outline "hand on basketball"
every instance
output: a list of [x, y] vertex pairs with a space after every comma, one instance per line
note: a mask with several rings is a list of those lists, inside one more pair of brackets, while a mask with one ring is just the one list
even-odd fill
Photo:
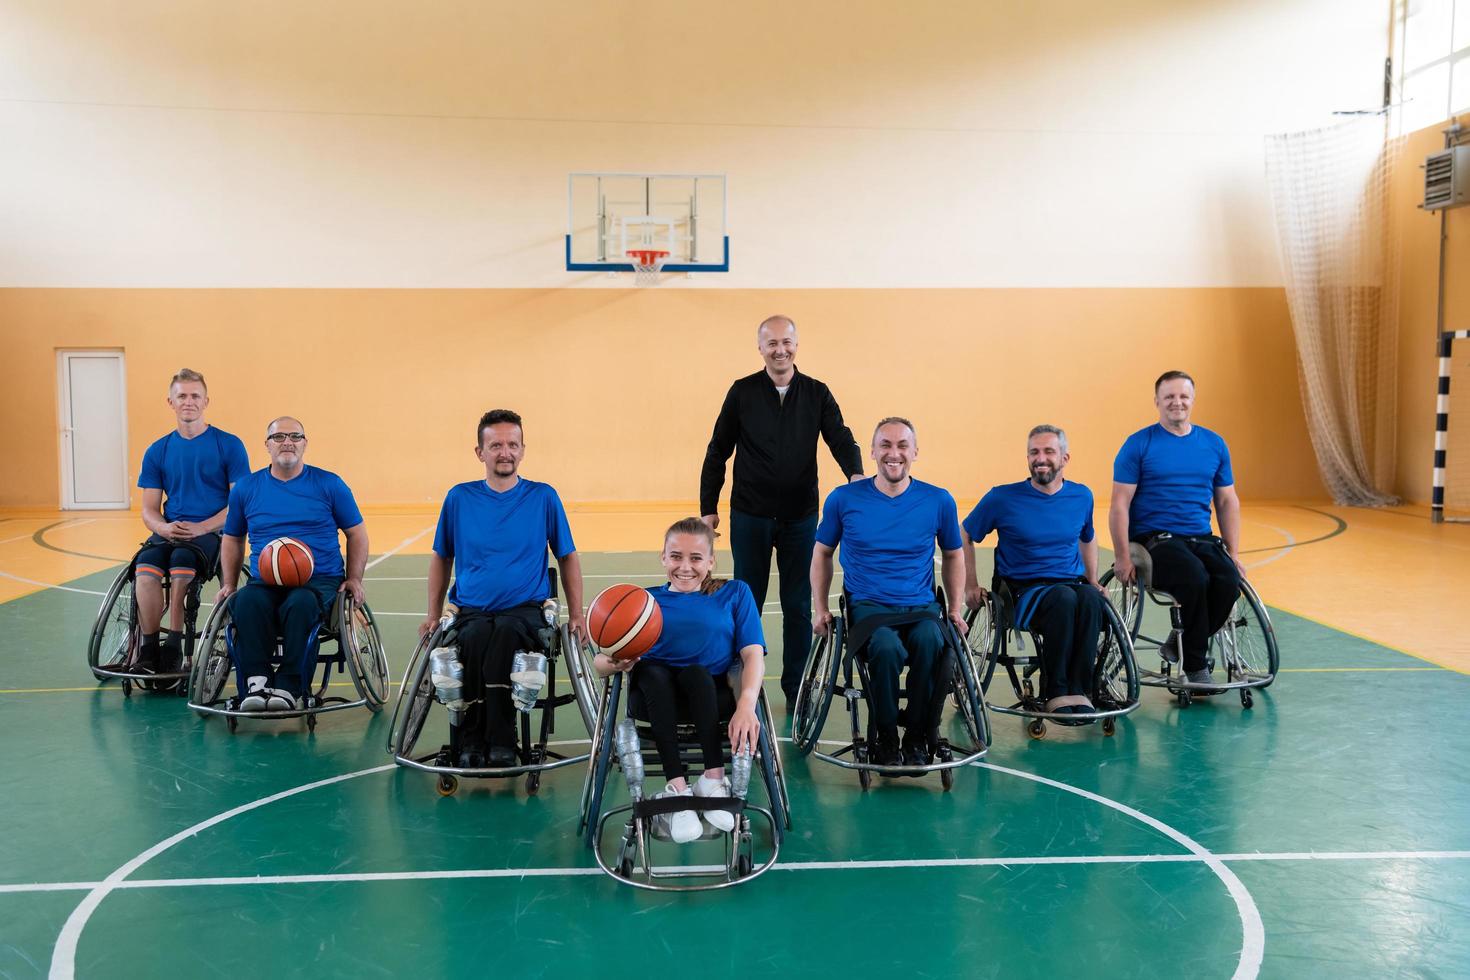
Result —
[[362, 583], [360, 579], [348, 578], [343, 581], [338, 591], [346, 593], [350, 595], [356, 604], [361, 605], [365, 600], [365, 592]]
[[968, 609], [977, 609], [982, 607], [985, 603], [988, 597], [988, 591], [977, 584], [966, 586], [965, 593], [965, 604]]
[[754, 751], [759, 730], [759, 724], [753, 708], [741, 705], [737, 708], [728, 725], [728, 731], [732, 752]]
[[594, 669], [602, 676], [606, 676], [612, 673], [626, 673], [632, 669], [636, 662], [635, 660], [617, 660], [605, 654], [599, 653], [594, 657], [593, 663]]
[[815, 635], [826, 636], [830, 634], [833, 618], [829, 609], [824, 608], [816, 611], [813, 617], [813, 624], [812, 628]]

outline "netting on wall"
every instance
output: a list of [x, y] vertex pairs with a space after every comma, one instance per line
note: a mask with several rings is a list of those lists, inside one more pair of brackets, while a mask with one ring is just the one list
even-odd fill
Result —
[[1267, 168], [1281, 248], [1285, 283], [1297, 350], [1300, 386], [1309, 433], [1324, 483], [1336, 503], [1360, 506], [1393, 505], [1396, 364], [1397, 244], [1389, 203], [1390, 180], [1402, 140], [1388, 138], [1384, 116], [1369, 116], [1324, 129], [1266, 137]]

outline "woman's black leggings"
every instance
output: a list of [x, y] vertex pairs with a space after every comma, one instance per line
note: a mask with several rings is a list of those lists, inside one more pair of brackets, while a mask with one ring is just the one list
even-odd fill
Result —
[[682, 713], [694, 727], [701, 747], [705, 770], [723, 767], [724, 753], [719, 721], [734, 715], [734, 695], [724, 675], [716, 679], [702, 666], [676, 667], [656, 662], [640, 661], [631, 672], [630, 683], [640, 695], [666, 779], [671, 780], [686, 775], [680, 753], [676, 729]]

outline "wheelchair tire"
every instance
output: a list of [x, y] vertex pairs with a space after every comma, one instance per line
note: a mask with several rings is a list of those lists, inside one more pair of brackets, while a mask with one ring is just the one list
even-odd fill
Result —
[[398, 756], [410, 757], [417, 743], [434, 699], [428, 652], [438, 644], [443, 635], [443, 630], [436, 628], [417, 645], [405, 670], [394, 710], [390, 732], [389, 752]]
[[436, 782], [436, 790], [441, 797], [447, 797], [452, 796], [457, 792], [458, 786], [458, 781], [457, 777], [451, 774], [440, 774]]
[[[189, 699], [192, 704], [203, 707], [218, 701], [232, 670], [232, 663], [228, 648], [228, 630], [232, 620], [230, 609], [234, 592], [223, 601], [217, 604], [207, 622], [201, 640], [195, 649], [189, 682]], [[209, 712], [196, 711], [202, 717], [209, 717]]]
[[991, 595], [980, 607], [969, 611], [967, 618], [968, 629], [965, 639], [965, 647], [971, 659], [973, 672], [979, 681], [982, 696], [987, 693], [993, 671], [1004, 644], [1004, 634], [998, 627], [996, 620], [997, 603]]
[[135, 653], [138, 642], [133, 567], [131, 563], [121, 569], [109, 588], [101, 604], [88, 644], [88, 664], [98, 681], [110, 680], [106, 675], [98, 673], [99, 668], [116, 670], [125, 666]]
[[1125, 583], [1118, 579], [1113, 569], [1109, 568], [1100, 578], [1100, 584], [1107, 590], [1109, 602], [1132, 640], [1136, 641], [1141, 629], [1143, 613], [1143, 593], [1136, 583]]
[[1226, 667], [1228, 679], [1266, 679], [1259, 687], [1268, 687], [1279, 669], [1279, 651], [1274, 632], [1265, 608], [1249, 581], [1242, 580], [1240, 594], [1227, 621], [1210, 639], [1209, 656], [1216, 663]]
[[960, 655], [954, 656], [952, 665], [954, 690], [953, 696], [959, 706], [959, 713], [965, 725], [966, 730], [976, 749], [987, 750], [991, 742], [991, 733], [980, 680], [976, 673], [974, 659], [967, 655], [968, 649], [961, 643], [959, 647]]
[[560, 639], [563, 658], [571, 681], [579, 712], [589, 734], [594, 731], [599, 711], [601, 692], [601, 686], [592, 667], [592, 662], [598, 651], [596, 645], [589, 642], [585, 648], [566, 623], [560, 627]]
[[808, 755], [816, 748], [826, 721], [841, 661], [845, 625], [842, 616], [833, 616], [829, 634], [816, 637], [804, 667], [796, 703], [793, 709], [792, 731], [794, 743], [801, 754]]
[[338, 641], [344, 655], [348, 673], [359, 696], [373, 713], [379, 712], [387, 700], [389, 692], [389, 668], [375, 619], [367, 603], [357, 604], [344, 595], [342, 623]]
[[1140, 677], [1133, 652], [1132, 638], [1112, 603], [1108, 602], [1104, 606], [1104, 627], [1098, 643], [1093, 678], [1093, 701], [1111, 707], [1121, 708], [1138, 703], [1140, 693]]

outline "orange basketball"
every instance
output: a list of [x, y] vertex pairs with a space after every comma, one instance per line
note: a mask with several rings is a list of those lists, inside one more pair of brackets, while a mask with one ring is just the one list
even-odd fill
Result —
[[262, 583], [273, 586], [292, 587], [305, 585], [314, 572], [314, 561], [310, 551], [303, 543], [291, 538], [283, 537], [272, 540], [261, 551], [257, 560], [258, 573]]
[[588, 630], [601, 652], [616, 660], [629, 661], [638, 659], [656, 642], [662, 632], [662, 612], [654, 598], [647, 590], [632, 584], [617, 584], [607, 588], [592, 602], [587, 619]]

